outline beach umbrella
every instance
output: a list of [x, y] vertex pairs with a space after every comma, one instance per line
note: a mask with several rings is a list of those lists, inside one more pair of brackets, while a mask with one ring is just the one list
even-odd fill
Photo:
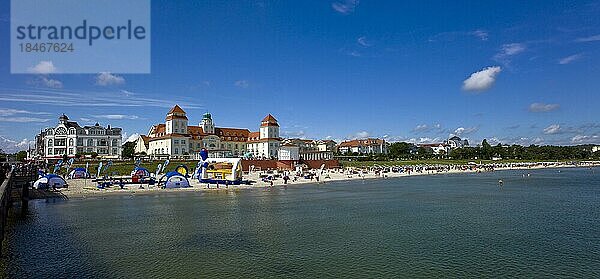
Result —
[[103, 164], [103, 162], [100, 162], [97, 170], [97, 177], [100, 177], [101, 172]]
[[162, 164], [159, 163], [156, 170], [155, 175], [157, 178], [160, 173], [162, 169]]
[[63, 163], [63, 160], [59, 160], [55, 165], [53, 172], [54, 173], [55, 173], [59, 170]]
[[168, 159], [164, 162], [161, 172], [164, 172], [165, 171], [167, 167], [170, 162]]
[[76, 158], [70, 158], [65, 166], [66, 170], [66, 174], [67, 172], [68, 174], [71, 167], [74, 162], [74, 159]]

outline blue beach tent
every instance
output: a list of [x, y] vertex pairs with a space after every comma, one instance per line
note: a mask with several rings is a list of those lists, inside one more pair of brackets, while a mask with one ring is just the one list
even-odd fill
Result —
[[71, 171], [67, 177], [69, 179], [76, 179], [89, 178], [91, 177], [88, 171], [84, 168], [79, 167], [81, 168], [76, 168]]
[[166, 174], [162, 177], [161, 178], [161, 183], [163, 179], [164, 181], [164, 188], [183, 188], [190, 187], [189, 181], [188, 180], [185, 176], [180, 173], [175, 171], [171, 171]]
[[38, 189], [59, 188], [63, 188], [67, 187], [67, 183], [61, 176], [54, 174], [48, 174], [41, 178], [40, 178], [34, 183], [33, 188]]
[[137, 175], [137, 176], [141, 178], [145, 178], [150, 177], [150, 173], [147, 169], [140, 167], [135, 167], [135, 169], [131, 172], [131, 176]]

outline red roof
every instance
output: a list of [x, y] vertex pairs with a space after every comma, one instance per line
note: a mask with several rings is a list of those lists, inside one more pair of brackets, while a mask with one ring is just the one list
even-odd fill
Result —
[[154, 133], [155, 134], [165, 133], [165, 124], [159, 124], [155, 126]]
[[359, 139], [355, 140], [345, 141], [341, 143], [340, 143], [339, 147], [351, 147], [366, 146], [381, 145], [385, 143], [386, 142], [382, 139]]
[[278, 123], [278, 121], [270, 114], [268, 114], [261, 122], [261, 126], [279, 126]]
[[180, 106], [176, 104], [168, 113], [168, 114], [175, 113], [185, 114], [186, 113]]

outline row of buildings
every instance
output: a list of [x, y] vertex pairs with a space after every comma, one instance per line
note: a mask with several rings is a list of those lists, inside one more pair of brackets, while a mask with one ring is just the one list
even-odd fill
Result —
[[[187, 114], [180, 106], [176, 105], [166, 113], [165, 122], [152, 125], [146, 135], [140, 135], [135, 142], [135, 153], [139, 156], [154, 158], [190, 158], [197, 159], [198, 153], [201, 149], [207, 149], [212, 157], [240, 157], [257, 159], [300, 160], [332, 160], [335, 153], [346, 154], [388, 154], [388, 144], [385, 140], [373, 138], [344, 141], [339, 144], [332, 140], [314, 140], [294, 138], [281, 138], [280, 127], [276, 118], [269, 113], [258, 124], [258, 129], [254, 131], [245, 128], [217, 127], [210, 113], [205, 113], [198, 125], [190, 125]], [[58, 124], [40, 131], [35, 140], [35, 147], [30, 150], [30, 158], [43, 159], [56, 159], [81, 155], [98, 157], [108, 159], [117, 159], [121, 157], [122, 149], [122, 129], [109, 126], [103, 127], [97, 123], [92, 126], [81, 126], [63, 114], [59, 118]], [[448, 154], [451, 149], [468, 146], [468, 142], [457, 137], [453, 137], [446, 141], [438, 144], [420, 145], [432, 149], [435, 154]]]
[[312, 140], [291, 138], [285, 139], [280, 136], [280, 126], [276, 118], [270, 114], [263, 118], [258, 126], [258, 131], [251, 131], [245, 128], [220, 127], [216, 126], [210, 113], [205, 113], [198, 125], [189, 125], [187, 114], [180, 106], [176, 105], [166, 114], [165, 122], [152, 125], [149, 129], [147, 135], [140, 135], [135, 146], [135, 153], [149, 156], [154, 158], [167, 157], [196, 157], [200, 149], [207, 149], [210, 155], [216, 157], [239, 157], [259, 159], [300, 160], [331, 160], [338, 147], [334, 140]]

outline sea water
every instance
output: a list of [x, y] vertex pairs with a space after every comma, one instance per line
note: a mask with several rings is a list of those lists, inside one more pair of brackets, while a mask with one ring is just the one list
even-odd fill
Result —
[[469, 277], [567, 277], [600, 278], [600, 168], [562, 169], [499, 171], [490, 173], [422, 176], [388, 179], [364, 180], [223, 192], [167, 193], [97, 197], [83, 199], [30, 201], [30, 215], [11, 224], [2, 257], [4, 275], [11, 278], [227, 278], [300, 278]]

